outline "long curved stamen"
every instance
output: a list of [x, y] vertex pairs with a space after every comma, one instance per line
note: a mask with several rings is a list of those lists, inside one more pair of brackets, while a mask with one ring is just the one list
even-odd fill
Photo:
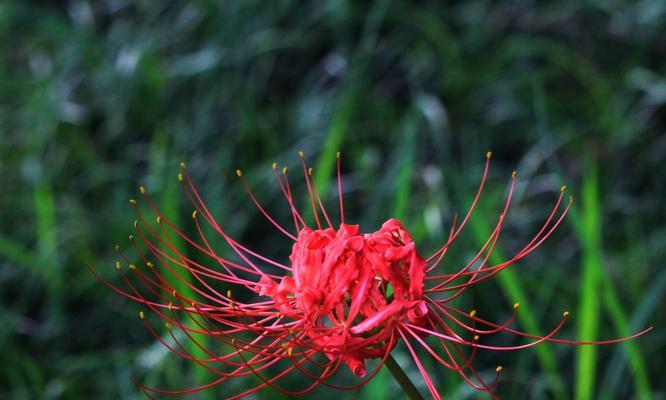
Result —
[[314, 193], [320, 208], [329, 228], [333, 229], [333, 226], [324, 206], [317, 187], [316, 182], [313, 176], [313, 170], [314, 169], [310, 168], [308, 170], [308, 174], [311, 180], [312, 185], [314, 190]]
[[[188, 244], [198, 251], [207, 255], [215, 259], [219, 262], [237, 269], [247, 272], [251, 272], [251, 270], [220, 257], [216, 256], [205, 249], [191, 239], [181, 231], [167, 218], [160, 212], [154, 204], [149, 196], [142, 190], [143, 195], [147, 202], [157, 215], [157, 221], [158, 225], [165, 224], [182, 239]], [[135, 203], [132, 206], [143, 226], [147, 228], [152, 237], [153, 237], [162, 245], [168, 248], [169, 246], [164, 240], [152, 227], [148, 222]], [[143, 238], [145, 243], [148, 245], [152, 245], [149, 239]], [[138, 233], [139, 229], [137, 224], [134, 225]], [[176, 254], [180, 253], [177, 250], [171, 249]], [[259, 275], [264, 275], [263, 273], [259, 273]]]
[[[564, 344], [577, 345], [604, 345], [618, 343], [633, 339], [651, 331], [655, 327], [648, 327], [648, 328], [623, 338], [614, 339], [597, 341], [577, 341], [549, 338], [545, 342]], [[506, 327], [502, 329], [505, 332], [527, 338], [538, 340], [544, 338], [541, 336], [530, 334]], [[486, 325], [492, 327], [498, 328], [500, 325], [494, 323], [477, 317], [476, 316], [475, 321]], [[442, 305], [441, 306], [452, 312], [462, 315], [466, 315], [468, 314], [455, 308]]]
[[558, 219], [548, 231], [535, 243], [530, 248], [526, 247], [518, 253], [512, 258], [504, 262], [494, 266], [485, 268], [483, 272], [489, 272], [485, 275], [474, 279], [464, 284], [456, 285], [441, 289], [443, 291], [457, 290], [460, 288], [472, 285], [488, 279], [526, 256], [537, 248], [551, 235], [560, 224], [568, 212], [573, 201], [571, 198], [569, 203]]
[[[562, 190], [557, 202], [548, 218], [540, 230], [534, 238], [510, 259], [494, 266], [485, 267], [482, 272], [487, 273], [480, 277], [470, 280], [466, 283], [446, 287], [441, 286], [436, 289], [429, 290], [432, 292], [436, 292], [456, 290], [469, 286], [490, 278], [505, 268], [513, 264], [533, 251], [541, 245], [555, 230], [560, 224], [568, 212], [574, 200], [570, 196], [570, 201], [556, 221], [549, 227], [551, 221], [560, 204], [562, 194], [564, 190]], [[476, 275], [476, 272], [464, 272], [460, 275]], [[451, 275], [442, 276], [448, 279]]]
[[542, 342], [551, 341], [550, 339], [561, 330], [568, 318], [569, 312], [563, 313], [563, 317], [555, 328], [546, 335], [541, 337], [536, 337], [537, 340], [533, 342], [516, 346], [494, 346], [484, 345], [477, 343], [454, 338], [429, 329], [416, 326], [412, 327], [412, 329], [435, 336], [454, 343], [469, 346], [473, 346], [485, 349], [496, 350], [517, 350], [532, 347]]
[[317, 207], [315, 203], [312, 186], [310, 180], [306, 164], [304, 158], [304, 153], [301, 151], [299, 151], [299, 154], [303, 171], [304, 178], [306, 182], [307, 189], [312, 210], [318, 229], [321, 230], [322, 228], [319, 218]]
[[284, 184], [290, 204], [298, 219], [302, 227], [297, 230], [299, 230], [308, 226], [307, 224], [296, 208], [293, 201], [293, 196], [290, 183], [289, 184], [288, 172], [288, 168], [284, 167], [282, 170], [282, 175], [284, 179]]
[[513, 307], [512, 315], [503, 323], [494, 328], [485, 330], [478, 329], [476, 326], [476, 322], [480, 321], [476, 317], [476, 311], [474, 310], [466, 315], [471, 321], [473, 326], [468, 325], [457, 318], [443, 306], [431, 299], [427, 298], [426, 301], [434, 307], [445, 316], [449, 320], [453, 322], [458, 326], [474, 334], [487, 335], [494, 334], [504, 330], [512, 324], [516, 317], [516, 312], [519, 307], [519, 303], [515, 303]]
[[403, 332], [399, 326], [398, 331], [416, 364], [431, 394], [435, 400], [441, 400], [441, 397], [438, 392], [435, 386], [417, 354], [416, 353]]
[[[436, 268], [443, 259], [447, 252], [449, 247], [447, 247], [441, 251], [434, 263], [431, 264], [426, 270], [426, 272], [429, 272]], [[451, 241], [454, 234], [458, 216], [458, 214], [454, 213], [449, 235], [447, 242]], [[440, 277], [445, 277], [456, 274], [448, 274], [446, 275], [440, 275]], [[428, 277], [425, 278], [428, 279]]]
[[[225, 275], [219, 272], [209, 269], [185, 256], [171, 243], [158, 233], [141, 217], [149, 231], [152, 236], [157, 239], [159, 244], [176, 256], [178, 260], [174, 258], [149, 239], [144, 233], [142, 229], [137, 226], [136, 231], [139, 236], [154, 256], [162, 262], [165, 258], [169, 262], [177, 265], [191, 272], [194, 266], [198, 269], [199, 273], [218, 279], [232, 283], [236, 282], [241, 283], [238, 277], [233, 274]], [[217, 261], [237, 270], [247, 273], [259, 276], [275, 276], [268, 274], [236, 264], [222, 258], [217, 257], [212, 253], [208, 253], [197, 244], [195, 247], [202, 250], [203, 253], [209, 255]], [[167, 223], [167, 220], [160, 220], [161, 229], [165, 233], [163, 223]], [[179, 261], [181, 260], [186, 261], [186, 263]], [[251, 282], [245, 281], [246, 284]], [[190, 241], [190, 244], [194, 243]]]
[[296, 237], [289, 233], [268, 214], [258, 201], [250, 189], [242, 175], [242, 172], [239, 168], [236, 173], [240, 180], [248, 195], [259, 211], [280, 231], [292, 240], [296, 241]]
[[490, 158], [492, 157], [492, 152], [488, 151], [486, 155], [486, 163], [484, 169], [483, 175], [475, 196], [464, 218], [461, 222], [458, 228], [455, 233], [441, 248], [428, 258], [426, 260], [427, 263], [429, 263], [442, 252], [451, 245], [452, 242], [458, 237], [469, 220], [479, 200], [485, 184], [487, 177], [489, 169]]
[[[282, 181], [280, 174], [277, 169], [277, 163], [273, 161], [272, 167], [275, 176], [281, 191], [287, 202], [290, 208], [295, 229], [297, 233], [306, 225], [302, 218], [298, 212], [293, 202], [290, 192], [286, 186]], [[286, 166], [284, 172], [286, 175]], [[301, 224], [299, 227], [299, 223]]]
[[[499, 373], [501, 369], [496, 370], [495, 380], [490, 384], [486, 384], [475, 369], [471, 364], [471, 356], [467, 359], [459, 345], [465, 343], [463, 339], [456, 335], [454, 339], [447, 339], [447, 335], [434, 336], [439, 342], [453, 366], [452, 370], [456, 371], [468, 385], [477, 390], [488, 392], [495, 400], [497, 397], [492, 391], [497, 384], [499, 379]], [[433, 325], [438, 325], [448, 330], [445, 323], [434, 313], [435, 318], [430, 318], [430, 321], [434, 323]], [[466, 368], [458, 363], [455, 356], [448, 347], [450, 344], [456, 354], [464, 360]], [[466, 374], [465, 369], [467, 369], [478, 382], [476, 383]], [[477, 343], [478, 339], [476, 335], [471, 343]]]
[[187, 197], [194, 206], [198, 212], [211, 227], [224, 238], [227, 243], [242, 260], [252, 269], [260, 275], [267, 275], [247, 258], [244, 252], [250, 255], [258, 258], [270, 263], [283, 269], [289, 268], [257, 254], [234, 240], [223, 230], [214, 218], [203, 201], [198, 191], [194, 185], [184, 163], [181, 163], [185, 176], [179, 175], [179, 181], [184, 182], [186, 179], [189, 189], [183, 184], [183, 188]]
[[[456, 279], [470, 268], [485, 251], [486, 247], [490, 246], [478, 269], [470, 276], [468, 283], [474, 281], [478, 275], [485, 271], [484, 269], [495, 247], [501, 231], [502, 225], [505, 220], [511, 201], [515, 185], [515, 178], [516, 174], [515, 171], [512, 175], [511, 182], [504, 208], [492, 233], [489, 238], [476, 255], [466, 266], [459, 271], [459, 274], [455, 274], [433, 288], [435, 290], [440, 289]], [[462, 286], [456, 293], [441, 301], [444, 302], [448, 302], [460, 296], [468, 286]]]
[[[504, 215], [501, 215], [495, 228], [486, 242], [475, 256], [469, 261], [467, 265], [460, 270], [457, 274], [454, 274], [445, 281], [437, 285], [431, 289], [426, 290], [427, 293], [436, 292], [445, 287], [449, 283], [466, 273], [468, 269], [472, 267], [488, 248], [488, 249], [477, 270], [472, 272], [468, 282], [477, 277], [480, 273], [484, 272], [484, 268], [487, 262], [490, 257], [499, 237], [501, 226], [504, 219]], [[442, 301], [447, 302], [452, 300], [459, 296], [468, 286], [462, 286], [457, 292], [457, 293]]]

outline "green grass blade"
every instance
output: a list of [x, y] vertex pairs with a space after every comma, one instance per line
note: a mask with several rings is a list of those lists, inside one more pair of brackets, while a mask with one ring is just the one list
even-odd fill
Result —
[[62, 310], [62, 296], [64, 293], [62, 289], [62, 275], [58, 264], [56, 219], [55, 198], [51, 183], [43, 176], [38, 182], [34, 191], [34, 206], [36, 217], [37, 254], [43, 273], [47, 278], [46, 282], [49, 286], [50, 293], [51, 297], [49, 302], [50, 310], [50, 316], [52, 321], [59, 321]]
[[398, 185], [396, 189], [395, 202], [394, 208], [392, 216], [397, 219], [404, 221], [407, 216], [407, 208], [410, 199], [411, 185], [413, 170], [413, 163], [415, 149], [416, 123], [415, 117], [411, 116], [408, 120], [403, 129], [404, 133], [400, 147], [400, 169], [398, 173]]
[[39, 268], [40, 264], [37, 256], [36, 258], [30, 250], [23, 246], [23, 244], [1, 233], [0, 234], [0, 255], [6, 258], [14, 263], [19, 264], [39, 273], [46, 277], [45, 271]]
[[37, 185], [34, 192], [34, 204], [37, 220], [37, 251], [40, 258], [44, 261], [50, 260], [48, 266], [52, 266], [54, 263], [53, 257], [56, 250], [57, 242], [57, 236], [55, 225], [56, 221], [55, 212], [55, 204], [54, 195], [50, 183], [43, 178]]
[[[589, 210], [598, 202], [598, 185], [595, 179], [585, 177], [583, 189], [583, 210], [573, 210], [574, 218], [570, 218], [581, 242], [585, 245], [590, 227], [586, 225], [594, 222], [588, 219], [594, 217], [596, 233], [598, 236], [596, 246], [597, 268], [595, 272], [598, 283], [594, 286], [600, 289], [592, 294], [601, 293], [601, 301], [605, 309], [609, 314], [617, 336], [627, 336], [634, 333], [631, 329], [643, 329], [642, 325], [632, 326], [620, 300], [619, 296], [610, 278], [604, 271], [601, 256], [601, 239], [599, 229], [601, 222], [601, 216], [590, 216]], [[651, 399], [652, 395], [645, 358], [637, 344], [633, 340], [621, 344], [625, 350], [636, 390], [641, 399]], [[598, 319], [599, 309], [598, 300], [594, 299], [597, 307], [592, 311], [596, 314], [594, 318]], [[585, 182], [589, 181], [588, 185], [594, 185], [594, 189], [588, 188], [592, 193], [585, 191]], [[578, 340], [587, 340], [582, 335]], [[608, 388], [604, 392], [610, 395]], [[603, 205], [598, 204], [597, 209]], [[583, 346], [583, 348], [592, 346]]]
[[[599, 276], [603, 274], [600, 250], [600, 224], [601, 220], [598, 195], [598, 186], [596, 164], [587, 165], [582, 185], [582, 205], [580, 237], [583, 255], [582, 266], [583, 272], [580, 284], [581, 297], [577, 321], [579, 331], [578, 340], [593, 341], [597, 339], [600, 306], [599, 301]], [[597, 350], [596, 346], [579, 346], [577, 350], [577, 366], [575, 388], [575, 399], [584, 400], [592, 398], [595, 391], [595, 385]]]
[[[602, 284], [603, 288], [601, 291], [604, 305], [610, 316], [615, 329], [619, 336], [628, 336], [634, 333], [629, 330], [633, 329], [643, 329], [639, 327], [632, 328], [632, 325], [628, 319], [616, 294], [610, 279], [607, 274], [602, 274]], [[637, 343], [633, 340], [622, 343], [628, 359], [636, 390], [639, 399], [648, 400], [652, 399], [649, 380], [644, 358]], [[606, 389], [607, 398], [612, 397], [612, 393], [609, 393]]]

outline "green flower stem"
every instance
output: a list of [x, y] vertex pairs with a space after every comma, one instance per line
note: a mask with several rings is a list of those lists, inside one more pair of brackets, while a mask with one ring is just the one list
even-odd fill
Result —
[[385, 364], [393, 376], [400, 385], [404, 391], [411, 400], [423, 400], [423, 398], [414, 385], [399, 365], [390, 354], [389, 354], [386, 360]]

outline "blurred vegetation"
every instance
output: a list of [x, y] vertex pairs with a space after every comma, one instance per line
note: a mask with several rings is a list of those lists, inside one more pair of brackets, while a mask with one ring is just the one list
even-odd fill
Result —
[[[499, 211], [512, 169], [518, 170], [517, 198], [494, 261], [500, 261], [532, 237], [564, 183], [577, 200], [567, 221], [543, 247], [497, 279], [479, 286], [456, 304], [495, 321], [507, 317], [515, 300], [522, 303], [517, 326], [535, 333], [552, 327], [566, 308], [573, 314], [562, 338], [615, 338], [654, 324], [655, 331], [628, 344], [599, 347], [574, 347], [548, 344], [518, 353], [481, 352], [477, 366], [487, 375], [500, 363], [506, 368], [497, 392], [505, 398], [664, 398], [666, 254], [666, 3], [659, 0], [624, 1], [492, 2], [480, 0], [453, 3], [434, 1], [325, 2], [68, 0], [0, 2], [0, 346], [0, 399], [144, 399], [128, 378], [132, 375], [161, 388], [184, 388], [206, 379], [205, 375], [165, 351], [137, 320], [138, 307], [104, 287], [85, 269], [90, 264], [116, 285], [114, 244], [127, 246], [133, 215], [127, 201], [142, 183], [169, 215], [188, 215], [190, 210], [175, 178], [180, 160], [186, 160], [211, 209], [246, 242], [274, 257], [285, 257], [289, 249], [269, 229], [244, 194], [233, 173], [240, 166], [266, 203], [282, 204], [270, 170], [271, 161], [296, 167], [298, 150], [304, 150], [322, 190], [332, 175], [336, 150], [343, 150], [348, 217], [370, 232], [393, 214], [404, 220], [426, 255], [444, 240], [454, 213], [465, 211], [480, 177], [486, 149], [494, 150], [489, 187], [470, 226], [449, 255], [444, 268], [455, 269], [482, 243]], [[384, 371], [358, 394], [320, 388], [311, 394], [323, 399], [396, 398], [397, 385]], [[446, 399], [485, 398], [426, 356], [422, 357]], [[233, 382], [192, 398], [218, 398], [249, 383]], [[395, 354], [420, 388], [425, 389], [403, 346]], [[269, 207], [280, 220], [287, 221], [286, 207]], [[258, 398], [281, 398], [274, 392], [262, 391]]]

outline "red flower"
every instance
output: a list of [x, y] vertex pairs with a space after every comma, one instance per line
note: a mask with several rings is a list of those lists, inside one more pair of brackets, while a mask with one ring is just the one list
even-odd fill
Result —
[[[511, 328], [518, 303], [508, 321], [497, 324], [478, 317], [475, 311], [466, 313], [449, 304], [472, 285], [488, 279], [535, 250], [560, 224], [572, 203], [571, 199], [561, 208], [565, 186], [539, 232], [511, 258], [497, 265], [487, 265], [498, 239], [510, 203], [515, 181], [514, 172], [503, 210], [488, 240], [467, 264], [453, 273], [437, 274], [436, 270], [449, 248], [465, 227], [482, 193], [489, 166], [489, 152], [480, 186], [469, 210], [458, 225], [455, 218], [447, 242], [427, 259], [420, 255], [410, 234], [397, 219], [390, 218], [375, 233], [360, 233], [358, 225], [347, 225], [344, 220], [339, 153], [337, 169], [341, 224], [335, 229], [323, 205], [317, 188], [301, 152], [302, 165], [316, 228], [309, 228], [296, 207], [285, 167], [281, 175], [273, 165], [279, 186], [291, 211], [296, 233], [291, 233], [268, 214], [250, 190], [240, 170], [236, 172], [255, 206], [277, 229], [294, 242], [288, 265], [269, 259], [231, 238], [208, 210], [185, 168], [179, 179], [195, 210], [192, 215], [199, 238], [189, 238], [158, 210], [142, 188], [141, 192], [157, 217], [156, 224], [149, 223], [134, 201], [130, 201], [137, 213], [135, 248], [148, 268], [139, 268], [117, 247], [118, 252], [131, 271], [132, 279], [123, 271], [121, 261], [116, 264], [129, 290], [122, 290], [95, 275], [115, 291], [141, 304], [164, 320], [171, 335], [171, 341], [164, 340], [152, 327], [141, 310], [140, 315], [149, 331], [172, 352], [203, 367], [218, 377], [206, 385], [179, 391], [163, 391], [137, 383], [146, 393], [178, 394], [197, 392], [235, 377], [256, 375], [263, 383], [229, 398], [240, 398], [267, 386], [291, 395], [304, 394], [320, 384], [340, 389], [355, 389], [369, 381], [383, 365], [396, 345], [403, 342], [414, 360], [433, 398], [440, 398], [436, 387], [420, 360], [416, 347], [421, 347], [442, 365], [459, 373], [466, 382], [477, 389], [492, 393], [500, 373], [500, 366], [492, 383], [486, 383], [471, 364], [477, 349], [514, 350], [530, 347], [544, 341], [571, 344], [605, 344], [631, 339], [650, 330], [625, 338], [600, 342], [576, 342], [552, 338], [562, 327], [570, 313], [565, 312], [560, 322], [545, 336], [530, 335]], [[530, 340], [523, 345], [506, 347], [486, 345], [482, 337], [500, 332], [514, 334]], [[220, 255], [213, 249], [203, 232], [204, 223], [217, 232], [233, 251], [235, 260]], [[311, 380], [311, 385], [296, 391], [279, 387], [276, 382], [296, 370]], [[348, 387], [336, 386], [328, 380], [344, 364], [361, 380]], [[200, 342], [201, 334], [228, 348], [227, 354], [218, 355]], [[177, 237], [198, 253], [196, 258], [185, 255], [173, 242]], [[222, 293], [222, 286], [246, 289], [250, 293], [241, 299], [232, 297], [232, 290]], [[196, 356], [172, 330], [176, 326], [199, 351]], [[366, 373], [367, 359], [380, 359], [372, 373]], [[175, 289], [172, 278], [180, 280], [186, 290]], [[199, 258], [208, 258], [215, 266], [200, 264]]]

